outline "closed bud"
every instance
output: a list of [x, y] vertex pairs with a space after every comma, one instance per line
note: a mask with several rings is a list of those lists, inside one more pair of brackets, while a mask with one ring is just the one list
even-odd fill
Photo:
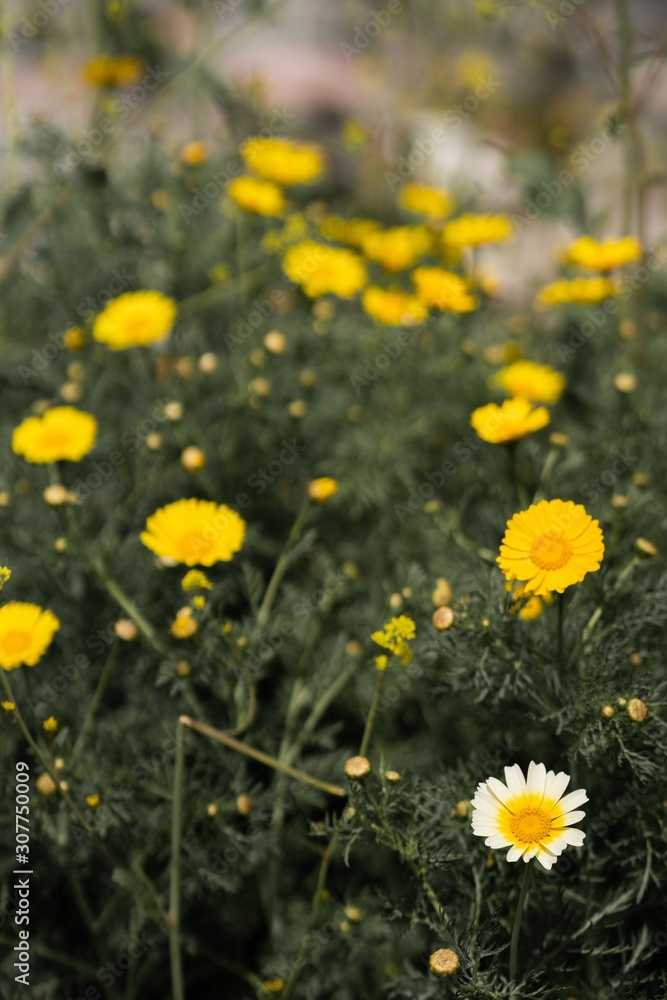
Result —
[[60, 506], [67, 502], [68, 492], [65, 486], [61, 484], [51, 484], [44, 489], [43, 496], [46, 503], [52, 506]]
[[208, 352], [200, 357], [198, 361], [198, 367], [201, 372], [205, 374], [211, 374], [218, 368], [218, 362], [215, 354]]
[[633, 698], [628, 702], [627, 709], [627, 713], [631, 720], [638, 723], [642, 722], [647, 718], [648, 710], [646, 705], [641, 699]]
[[237, 797], [236, 806], [239, 813], [243, 816], [248, 816], [252, 811], [253, 805], [250, 796], [246, 794], [242, 794]]
[[614, 708], [610, 705], [605, 705], [601, 710], [602, 717], [606, 719], [610, 719], [614, 716], [615, 712]]
[[432, 594], [432, 601], [436, 608], [450, 605], [453, 597], [451, 586], [446, 578], [437, 578], [436, 583], [436, 587]]
[[200, 471], [206, 464], [206, 455], [201, 449], [195, 446], [187, 446], [181, 454], [181, 463], [183, 467], [187, 472], [194, 473]]
[[354, 756], [346, 761], [344, 768], [344, 773], [349, 780], [356, 781], [363, 780], [371, 771], [371, 766], [370, 762], [366, 757], [360, 756]]
[[658, 549], [651, 541], [642, 537], [640, 537], [635, 540], [635, 547], [640, 554], [649, 557], [654, 557], [658, 555]]
[[458, 969], [460, 964], [458, 956], [452, 949], [439, 949], [430, 956], [429, 961], [429, 967], [432, 973], [439, 977], [446, 977], [455, 973]]
[[449, 629], [454, 623], [454, 614], [451, 608], [445, 606], [437, 608], [432, 618], [432, 624], [437, 630], [441, 631]]
[[137, 638], [138, 634], [137, 626], [130, 619], [122, 618], [117, 621], [114, 625], [114, 631], [117, 637], [125, 641], [131, 641]]

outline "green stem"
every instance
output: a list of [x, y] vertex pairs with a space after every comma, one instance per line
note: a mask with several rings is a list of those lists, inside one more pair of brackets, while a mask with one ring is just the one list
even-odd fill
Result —
[[119, 649], [119, 644], [117, 640], [112, 647], [103, 668], [94, 693], [82, 725], [81, 730], [72, 750], [72, 757], [76, 757], [84, 744], [87, 733], [101, 700], [107, 684], [114, 663]]
[[387, 670], [377, 670], [375, 688], [365, 727], [359, 752], [359, 756], [366, 756], [379, 703], [384, 683], [384, 677]]
[[91, 564], [100, 580], [110, 595], [123, 609], [132, 620], [145, 637], [151, 646], [161, 655], [166, 655], [167, 649], [152, 626], [118, 584], [110, 577], [101, 561], [97, 560]]
[[525, 870], [519, 898], [515, 914], [512, 932], [510, 950], [510, 967], [509, 972], [510, 984], [516, 982], [519, 938], [523, 912], [527, 895], [533, 867], [533, 861], [529, 861], [525, 866]]
[[311, 504], [307, 501], [302, 508], [294, 523], [269, 583], [257, 615], [257, 626], [259, 630], [265, 626], [269, 618], [272, 606], [276, 596], [283, 576], [288, 567], [291, 551], [301, 535]]
[[177, 745], [173, 785], [170, 878], [169, 910], [168, 917], [172, 991], [174, 1000], [184, 1000], [184, 992], [182, 962], [180, 946], [180, 909], [181, 863], [182, 809], [185, 733], [183, 717], [178, 719], [177, 732]]
[[565, 597], [564, 592], [558, 594], [558, 657], [560, 666], [564, 667], [565, 663], [564, 648], [564, 615]]
[[181, 725], [187, 726], [230, 748], [279, 771], [329, 794], [345, 798], [346, 794], [345, 789], [320, 780], [302, 771], [287, 765], [281, 761], [234, 738], [222, 731], [205, 724], [196, 721], [186, 716], [180, 716]]

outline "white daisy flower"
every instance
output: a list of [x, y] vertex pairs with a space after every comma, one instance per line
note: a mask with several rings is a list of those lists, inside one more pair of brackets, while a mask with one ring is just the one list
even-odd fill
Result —
[[493, 777], [479, 784], [473, 802], [472, 826], [474, 834], [485, 838], [486, 846], [496, 849], [508, 847], [507, 860], [513, 863], [521, 858], [527, 863], [535, 856], [544, 868], [550, 869], [567, 846], [582, 846], [586, 833], [570, 828], [586, 815], [577, 808], [588, 800], [585, 790], [581, 789], [563, 795], [571, 777], [563, 772], [547, 771], [544, 764], [531, 761], [526, 779], [519, 764], [504, 768], [506, 784]]

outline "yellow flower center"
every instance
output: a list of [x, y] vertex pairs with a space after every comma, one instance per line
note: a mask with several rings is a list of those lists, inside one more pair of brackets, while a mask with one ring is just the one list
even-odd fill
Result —
[[513, 815], [510, 821], [510, 828], [517, 841], [525, 843], [533, 843], [538, 842], [548, 836], [551, 831], [551, 820], [542, 810], [526, 808]]
[[141, 336], [146, 330], [150, 322], [150, 317], [143, 313], [134, 313], [136, 314], [127, 316], [124, 321], [125, 328], [127, 333], [133, 336]]
[[61, 430], [43, 430], [41, 438], [41, 447], [49, 450], [62, 448], [68, 446], [72, 437], [67, 431]]
[[188, 561], [194, 559], [198, 560], [209, 555], [213, 548], [213, 542], [209, 539], [199, 532], [190, 532], [180, 537], [178, 544], [178, 549], [182, 554], [184, 560]]
[[31, 637], [30, 633], [24, 630], [10, 630], [2, 639], [2, 645], [6, 653], [11, 654], [19, 654], [26, 650], [31, 641]]
[[562, 568], [570, 560], [572, 553], [572, 548], [566, 537], [558, 531], [551, 529], [536, 539], [532, 547], [530, 555], [533, 562], [542, 570], [553, 570]]

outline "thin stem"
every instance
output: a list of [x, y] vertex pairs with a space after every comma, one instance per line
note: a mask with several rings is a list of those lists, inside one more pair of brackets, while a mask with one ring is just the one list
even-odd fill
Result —
[[365, 727], [359, 752], [359, 756], [366, 756], [372, 733], [375, 718], [384, 683], [385, 670], [377, 670], [375, 688]]
[[118, 584], [110, 577], [101, 561], [97, 560], [91, 564], [100, 580], [110, 595], [123, 609], [137, 626], [152, 647], [163, 656], [167, 653], [166, 647], [152, 626]]
[[257, 626], [260, 630], [268, 621], [273, 603], [277, 594], [283, 576], [288, 567], [291, 551], [301, 535], [311, 504], [307, 501], [302, 508], [294, 523], [277, 564], [268, 585], [257, 616]]
[[232, 749], [290, 776], [332, 795], [343, 797], [347, 794], [345, 789], [320, 780], [302, 771], [292, 767], [230, 736], [224, 732], [185, 716], [181, 716], [179, 721], [183, 725], [187, 726]]
[[533, 868], [533, 860], [525, 864], [525, 870], [519, 898], [514, 918], [514, 922], [512, 932], [510, 950], [510, 966], [509, 973], [510, 983], [516, 982], [519, 938], [523, 912]]
[[180, 908], [181, 862], [182, 809], [185, 734], [183, 717], [178, 719], [177, 732], [177, 744], [173, 785], [170, 878], [169, 912], [168, 917], [172, 991], [174, 1000], [184, 1000], [184, 992], [182, 962], [180, 946]]
[[112, 647], [103, 668], [85, 717], [78, 737], [74, 745], [72, 752], [72, 757], [76, 757], [84, 744], [87, 733], [101, 700], [110, 676], [111, 671], [117, 655], [119, 647], [117, 640]]
[[558, 594], [558, 657], [561, 668], [565, 665], [564, 648], [564, 613], [565, 597], [564, 592]]

